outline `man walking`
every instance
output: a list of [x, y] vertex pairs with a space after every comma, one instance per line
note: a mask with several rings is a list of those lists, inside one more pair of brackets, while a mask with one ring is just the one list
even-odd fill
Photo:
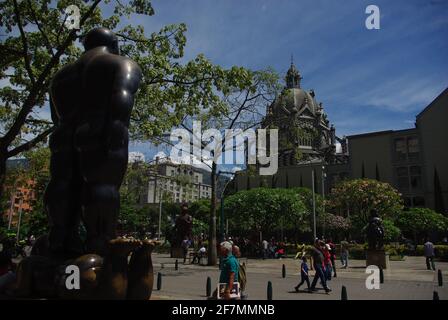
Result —
[[426, 238], [426, 241], [424, 245], [424, 256], [426, 257], [426, 261], [427, 269], [430, 270], [432, 266], [432, 270], [435, 270], [434, 256], [435, 256], [433, 243], [428, 239], [430, 238]]
[[226, 286], [224, 290], [224, 299], [229, 300], [232, 288], [233, 288], [234, 282], [238, 282], [239, 277], [239, 264], [237, 259], [232, 253], [232, 245], [229, 241], [225, 241], [220, 244], [220, 254], [223, 258], [221, 271], [219, 283], [226, 283]]
[[348, 248], [349, 248], [349, 244], [345, 238], [340, 244], [340, 257], [342, 265], [342, 268], [345, 269], [348, 267], [348, 257], [349, 253]]
[[317, 283], [318, 279], [320, 279], [322, 285], [326, 293], [332, 292], [331, 291], [331, 289], [327, 286], [326, 281], [326, 279], [323, 268], [324, 258], [322, 251], [322, 246], [325, 245], [321, 240], [316, 239], [312, 251], [313, 263], [315, 271], [315, 275], [313, 280], [311, 286], [310, 290], [315, 291], [316, 291], [315, 287]]

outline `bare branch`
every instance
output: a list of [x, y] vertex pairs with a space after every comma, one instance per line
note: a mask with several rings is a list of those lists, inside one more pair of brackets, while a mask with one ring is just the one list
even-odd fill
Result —
[[39, 143], [45, 140], [45, 139], [54, 129], [54, 127], [51, 127], [41, 133], [33, 139], [7, 152], [7, 158], [9, 158], [15, 156], [20, 153], [26, 151], [30, 149]]
[[17, 0], [13, 0], [14, 10], [21, 38], [23, 49], [23, 56], [25, 64], [25, 67], [27, 71], [32, 84], [34, 85], [35, 81], [31, 66], [30, 60], [28, 54], [28, 41], [25, 34], [23, 27], [19, 10], [17, 2]]

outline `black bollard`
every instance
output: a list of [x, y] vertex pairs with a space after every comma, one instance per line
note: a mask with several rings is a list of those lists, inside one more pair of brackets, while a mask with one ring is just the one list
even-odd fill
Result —
[[342, 286], [341, 296], [341, 300], [348, 300], [347, 291], [346, 287], [344, 286]]
[[282, 278], [285, 278], [286, 276], [286, 271], [285, 264], [283, 264], [282, 267]]
[[157, 278], [157, 290], [159, 290], [160, 292], [162, 285], [162, 275], [159, 271]]
[[267, 288], [267, 300], [272, 300], [273, 294], [272, 284], [271, 281], [268, 281]]
[[443, 286], [443, 279], [441, 270], [439, 268], [438, 273], [438, 284], [439, 286]]
[[381, 284], [384, 283], [384, 276], [383, 269], [381, 268], [379, 268], [380, 274], [380, 282]]
[[433, 294], [433, 300], [439, 300], [439, 296], [437, 291], [434, 291]]
[[178, 270], [178, 261], [176, 258], [175, 263], [175, 270]]
[[209, 297], [211, 296], [211, 278], [209, 277], [207, 277], [206, 288], [206, 296]]

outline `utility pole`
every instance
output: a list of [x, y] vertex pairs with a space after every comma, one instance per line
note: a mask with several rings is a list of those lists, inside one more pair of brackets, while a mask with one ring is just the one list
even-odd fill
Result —
[[313, 242], [313, 244], [317, 236], [316, 235], [316, 212], [315, 193], [315, 175], [314, 168], [312, 168], [312, 185], [313, 209], [313, 236], [314, 234]]
[[[322, 166], [321, 182], [322, 186], [322, 194], [323, 206], [323, 210], [322, 214], [325, 215], [325, 179], [326, 175], [324, 169], [325, 171], [325, 166]], [[323, 236], [325, 237], [326, 222], [324, 217], [323, 222]]]
[[23, 199], [20, 199], [19, 207], [18, 214], [19, 212], [19, 217], [17, 229], [16, 243], [20, 242], [19, 241], [20, 230], [21, 224], [22, 212], [23, 208], [22, 207], [23, 203]]

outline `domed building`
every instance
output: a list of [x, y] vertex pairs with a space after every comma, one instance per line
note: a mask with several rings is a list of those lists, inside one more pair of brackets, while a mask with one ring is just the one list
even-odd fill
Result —
[[[335, 127], [331, 125], [323, 108], [322, 104], [317, 101], [314, 90], [306, 90], [301, 88], [301, 84], [302, 76], [292, 62], [285, 79], [286, 86], [279, 96], [266, 110], [266, 115], [262, 123], [262, 127], [268, 129], [278, 129], [279, 141], [279, 165], [282, 166], [294, 165], [300, 162], [315, 161], [319, 159], [324, 159], [328, 162], [333, 162], [338, 160], [336, 156], [336, 139], [340, 140], [343, 149], [346, 149], [344, 143], [344, 139], [338, 139], [335, 134]], [[345, 161], [340, 156], [338, 161]]]

